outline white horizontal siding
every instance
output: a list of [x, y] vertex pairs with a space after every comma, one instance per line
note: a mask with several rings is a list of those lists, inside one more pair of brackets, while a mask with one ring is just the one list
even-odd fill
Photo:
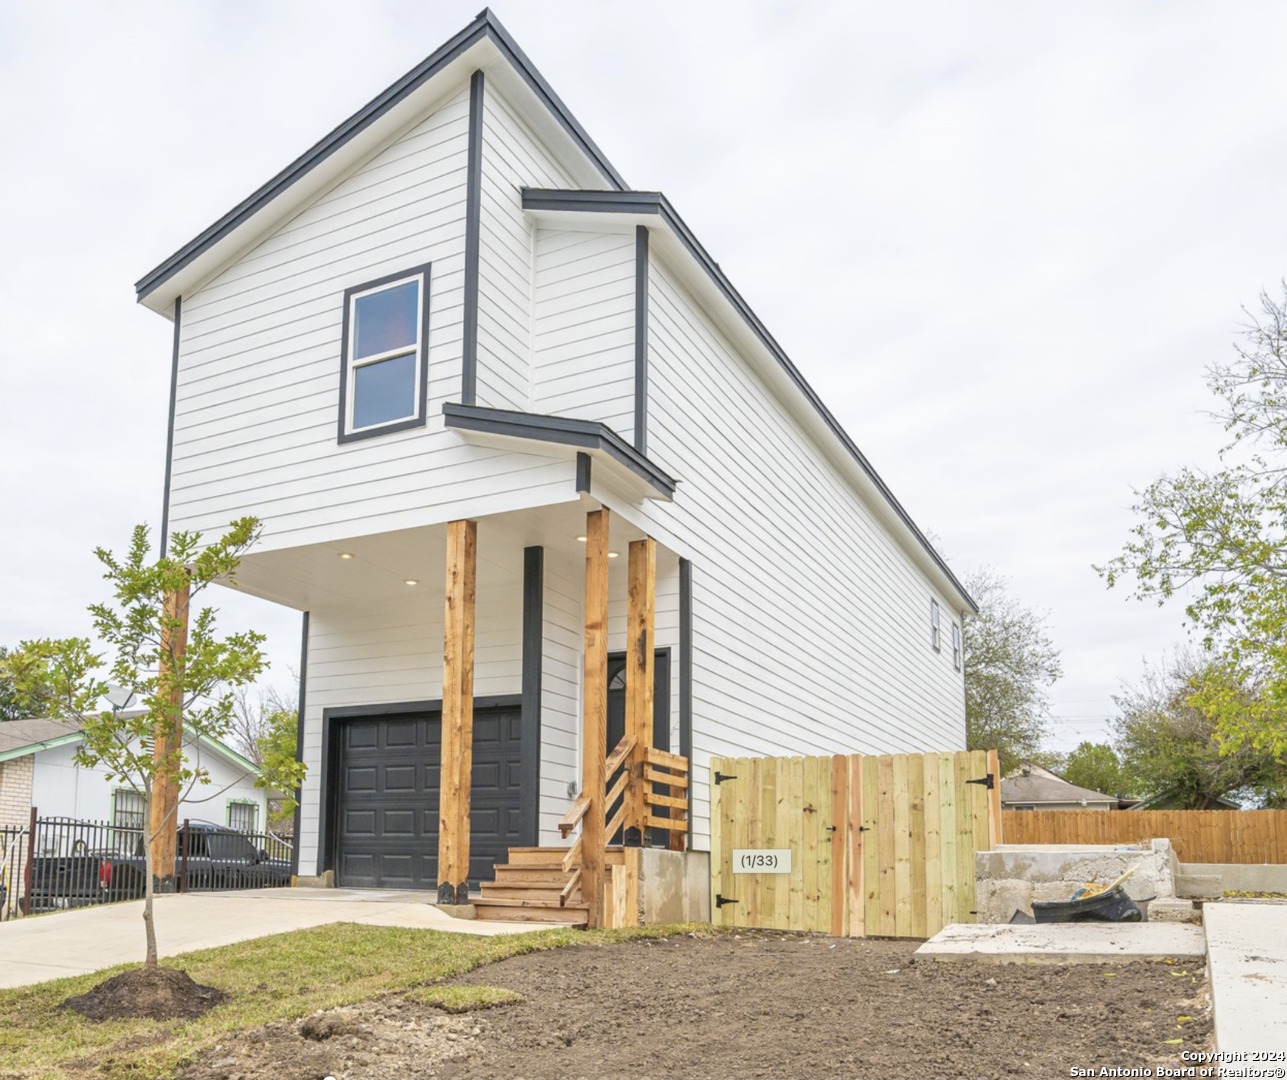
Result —
[[484, 94], [480, 215], [477, 400], [480, 405], [525, 411], [531, 408], [532, 228], [521, 208], [522, 187], [564, 188], [571, 185], [570, 177], [489, 85]]
[[[962, 676], [952, 668], [950, 640], [951, 608], [807, 437], [665, 266], [654, 260], [650, 268], [649, 452], [658, 465], [685, 479], [673, 504], [648, 506], [643, 512], [661, 533], [680, 537], [694, 564], [694, 699], [695, 843], [708, 843], [710, 758], [725, 755], [786, 755], [955, 749], [964, 746]], [[929, 648], [930, 599], [938, 599], [943, 613], [943, 652]]]
[[535, 247], [536, 286], [533, 325], [533, 407], [536, 412], [601, 421], [630, 442], [634, 437], [635, 246], [634, 235], [538, 229]]

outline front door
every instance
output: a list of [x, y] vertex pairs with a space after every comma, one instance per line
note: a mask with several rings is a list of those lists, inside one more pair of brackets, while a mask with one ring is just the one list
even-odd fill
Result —
[[[626, 689], [626, 653], [609, 654], [607, 671], [608, 681], [607, 727], [606, 747], [609, 755], [625, 735]], [[670, 713], [669, 702], [670, 680], [670, 650], [660, 649], [655, 652], [654, 672], [653, 746], [661, 750], [670, 751]], [[669, 833], [653, 830], [652, 841], [655, 846], [666, 847]], [[619, 832], [615, 837], [609, 838], [609, 844], [621, 844], [621, 836]], [[658, 794], [669, 794], [669, 788], [658, 787]]]

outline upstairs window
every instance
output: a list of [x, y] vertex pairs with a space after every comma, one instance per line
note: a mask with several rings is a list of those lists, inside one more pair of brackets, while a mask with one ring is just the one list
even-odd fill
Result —
[[960, 626], [954, 622], [952, 626], [953, 662], [955, 670], [960, 671], [962, 667], [962, 638]]
[[368, 437], [425, 424], [429, 266], [424, 266], [346, 290], [344, 301], [339, 442]]
[[940, 624], [940, 612], [938, 602], [931, 599], [930, 615], [931, 619], [931, 643], [932, 647], [936, 652], [941, 650]]

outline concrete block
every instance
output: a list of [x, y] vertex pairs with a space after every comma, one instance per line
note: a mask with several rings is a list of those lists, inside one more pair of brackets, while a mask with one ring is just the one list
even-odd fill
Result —
[[334, 870], [327, 870], [323, 874], [314, 876], [298, 875], [291, 880], [294, 887], [309, 888], [334, 888]]
[[1181, 865], [1181, 876], [1187, 882], [1211, 891], [1195, 895], [1221, 896], [1224, 890], [1255, 892], [1272, 892], [1287, 893], [1287, 864], [1205, 864], [1190, 863]]
[[956, 962], [969, 961], [999, 964], [1014, 963], [1035, 964], [1116, 963], [1173, 958], [1202, 958], [1207, 947], [1201, 927], [1172, 923], [1070, 923], [1066, 924], [1012, 925], [951, 924], [915, 951], [915, 959]]
[[691, 851], [678, 852], [644, 847], [641, 851], [639, 895], [641, 923], [710, 922], [710, 853]]
[[1221, 875], [1182, 873], [1176, 880], [1176, 893], [1178, 897], [1187, 898], [1217, 898], [1221, 896], [1225, 887]]
[[1090, 882], [1109, 883], [1131, 868], [1135, 869], [1122, 888], [1131, 899], [1142, 904], [1156, 897], [1167, 898], [1174, 896], [1174, 853], [1168, 840], [1158, 840], [1145, 845], [1002, 845], [992, 851], [976, 853], [976, 908], [980, 922], [1007, 923], [1016, 909], [1031, 914], [1031, 903], [1069, 900], [1081, 886]]

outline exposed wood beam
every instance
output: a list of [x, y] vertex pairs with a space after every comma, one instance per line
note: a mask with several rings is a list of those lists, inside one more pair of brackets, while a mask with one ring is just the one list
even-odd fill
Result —
[[643, 842], [644, 820], [648, 815], [644, 799], [643, 767], [653, 740], [656, 546], [654, 539], [647, 538], [629, 543], [628, 615], [626, 669], [626, 734], [633, 737], [634, 744], [629, 760], [631, 783], [626, 791], [625, 844], [639, 844]]
[[167, 595], [164, 602], [159, 663], [161, 688], [170, 685], [170, 714], [158, 720], [154, 733], [154, 760], [158, 765], [153, 785], [149, 822], [154, 876], [157, 892], [173, 892], [176, 886], [177, 813], [179, 797], [179, 773], [182, 763], [182, 699], [181, 676], [187, 642], [189, 611], [189, 586], [185, 586]]
[[603, 917], [602, 893], [604, 882], [605, 832], [605, 778], [607, 697], [609, 542], [610, 513], [606, 508], [588, 513], [587, 519], [582, 757], [582, 790], [589, 798], [589, 806], [582, 821], [582, 895], [589, 908], [589, 928], [600, 927]]
[[477, 544], [476, 521], [459, 520], [448, 523], [445, 595], [445, 615], [438, 860], [438, 903], [467, 904], [470, 849], [470, 804], [472, 760], [473, 694]]

